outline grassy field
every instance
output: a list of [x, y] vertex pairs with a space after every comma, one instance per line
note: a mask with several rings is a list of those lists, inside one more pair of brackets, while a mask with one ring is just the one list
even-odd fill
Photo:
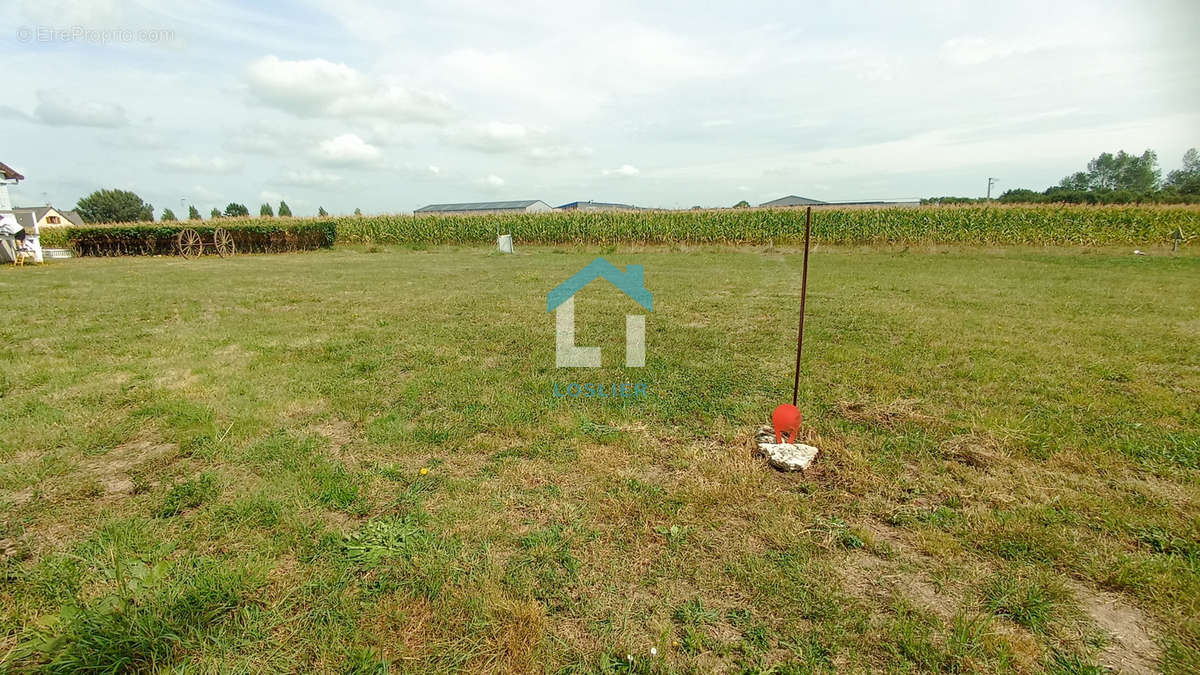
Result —
[[[481, 248], [339, 248], [327, 252], [186, 261], [175, 258], [82, 259], [0, 272], [9, 314], [0, 330], [0, 669], [382, 672], [391, 671], [708, 672], [918, 671], [1193, 672], [1200, 667], [1200, 256], [1130, 256], [1127, 250], [819, 248], [812, 258], [804, 374], [799, 392], [808, 439], [824, 451], [807, 475], [777, 473], [750, 453], [750, 435], [790, 393], [800, 256], [777, 248], [525, 249], [504, 258]], [[554, 316], [545, 312], [545, 293], [599, 254], [619, 265], [642, 264], [653, 301], [645, 369], [620, 368], [625, 314], [641, 311], [602, 281], [577, 297], [578, 343], [604, 346], [605, 367], [591, 372], [554, 368]], [[555, 398], [552, 388], [574, 382], [647, 384], [646, 398]]]

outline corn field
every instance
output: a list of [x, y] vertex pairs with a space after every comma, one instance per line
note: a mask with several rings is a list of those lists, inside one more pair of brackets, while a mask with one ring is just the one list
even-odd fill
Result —
[[[1144, 245], [1168, 243], [1176, 227], [1188, 234], [1200, 229], [1200, 208], [1193, 206], [1110, 206], [1042, 205], [1036, 206], [943, 206], [912, 208], [818, 208], [813, 211], [813, 240], [833, 244], [907, 244]], [[804, 209], [722, 209], [689, 211], [580, 212], [426, 216], [389, 215], [336, 218], [339, 241], [352, 243], [461, 244], [494, 241], [498, 232], [512, 234], [518, 243], [537, 244], [693, 243], [698, 244], [793, 244], [804, 240]]]
[[[274, 223], [335, 223], [339, 243], [445, 244], [493, 243], [498, 233], [513, 234], [518, 244], [682, 244], [794, 244], [804, 240], [804, 209], [727, 209], [680, 211], [594, 212], [559, 211], [533, 214], [416, 216], [408, 215], [351, 216], [265, 220], [253, 218], [225, 219], [216, 222], [227, 228], [250, 227]], [[835, 244], [971, 244], [994, 245], [1081, 245], [1085, 246], [1169, 244], [1177, 227], [1186, 237], [1200, 232], [1200, 207], [1165, 205], [1014, 205], [901, 208], [820, 207], [813, 210], [813, 237], [816, 242]], [[42, 245], [67, 247], [66, 228], [43, 228]], [[94, 225], [90, 227], [129, 227], [133, 225]]]

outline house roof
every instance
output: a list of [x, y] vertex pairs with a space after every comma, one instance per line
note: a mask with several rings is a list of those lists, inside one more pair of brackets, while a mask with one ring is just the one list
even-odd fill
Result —
[[7, 165], [0, 161], [0, 176], [5, 180], [23, 180], [25, 177]]
[[54, 208], [50, 206], [36, 206], [22, 207], [18, 206], [13, 208], [14, 213], [20, 212], [27, 213], [32, 213], [35, 220], [40, 220], [44, 217], [46, 213]]
[[598, 202], [587, 200], [589, 201], [576, 201], [561, 205], [555, 208], [561, 209], [580, 208], [586, 207], [615, 209], [642, 210], [642, 207], [620, 203], [614, 203]]
[[441, 212], [476, 211], [523, 210], [534, 204], [538, 203], [542, 200], [519, 200], [515, 201], [500, 201], [465, 203], [429, 204], [414, 211], [418, 213]]
[[547, 312], [553, 311], [564, 302], [571, 298], [580, 290], [596, 279], [602, 277], [606, 279], [629, 297], [652, 312], [652, 294], [644, 287], [644, 267], [639, 265], [628, 265], [624, 271], [602, 258], [597, 258], [571, 277], [552, 290], [547, 295]]
[[19, 211], [15, 209], [11, 212], [19, 224], [24, 228], [32, 233], [36, 224], [36, 219], [31, 211]]
[[63, 211], [51, 206], [31, 206], [29, 207], [14, 207], [13, 212], [18, 212], [31, 213], [35, 219], [39, 221], [43, 219], [49, 211], [53, 211], [65, 218], [72, 224], [77, 225], [83, 225], [84, 223], [81, 217], [78, 213], [72, 210], [68, 211]]
[[794, 206], [803, 205], [817, 205], [826, 204], [827, 202], [812, 199], [794, 195], [790, 195], [760, 204], [760, 207]]

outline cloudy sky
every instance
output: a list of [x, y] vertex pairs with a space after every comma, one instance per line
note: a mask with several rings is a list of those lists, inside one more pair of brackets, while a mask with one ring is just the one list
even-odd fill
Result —
[[566, 0], [260, 1], [255, 8], [220, 0], [8, 0], [0, 9], [4, 88], [0, 98], [0, 159], [28, 176], [14, 192], [14, 202], [68, 204], [102, 186], [133, 189], [160, 211], [185, 199], [201, 208], [286, 199], [299, 216], [324, 206], [332, 212], [403, 212], [431, 202], [537, 198], [555, 205], [583, 198], [665, 207], [716, 206], [796, 194], [829, 200], [982, 195], [988, 175], [999, 178], [999, 188], [1046, 187], [1102, 151], [1156, 149], [1165, 170], [1176, 169], [1186, 148], [1200, 145], [1199, 3], [1194, 1], [922, 2], [905, 9], [892, 2], [653, 2], [618, 0], [577, 5]]

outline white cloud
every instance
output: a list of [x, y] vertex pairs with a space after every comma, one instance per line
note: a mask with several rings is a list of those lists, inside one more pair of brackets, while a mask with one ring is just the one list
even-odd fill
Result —
[[629, 164], [624, 164], [616, 169], [604, 169], [601, 173], [605, 176], [628, 177], [637, 177], [640, 173], [638, 168]]
[[259, 198], [262, 202], [266, 202], [272, 204], [285, 200], [284, 194], [272, 191], [264, 190], [259, 193]]
[[525, 149], [546, 136], [547, 132], [544, 128], [536, 128], [517, 123], [490, 121], [492, 122], [463, 124], [447, 131], [445, 136], [452, 144], [485, 152], [498, 153]]
[[593, 151], [590, 147], [557, 142], [548, 129], [516, 123], [490, 121], [479, 123], [463, 123], [447, 130], [443, 137], [452, 145], [489, 153], [509, 153], [520, 154], [529, 159], [543, 161], [555, 161], [589, 157]]
[[572, 159], [578, 159], [590, 157], [594, 152], [592, 148], [587, 146], [555, 145], [537, 146], [529, 149], [528, 154], [530, 159], [552, 161]]
[[20, 5], [20, 10], [24, 18], [32, 22], [58, 26], [85, 26], [89, 28], [109, 28], [115, 24], [117, 13], [114, 0], [24, 0]]
[[997, 40], [976, 36], [963, 36], [949, 39], [942, 44], [940, 54], [943, 59], [952, 65], [961, 67], [978, 65], [992, 61], [1018, 55], [1028, 54], [1060, 45], [1059, 40], [1042, 38], [1018, 37], [1010, 36], [1003, 40]]
[[269, 123], [259, 119], [227, 135], [225, 144], [227, 148], [239, 152], [260, 155], [275, 155], [282, 154], [312, 139], [304, 132], [289, 125], [282, 125], [277, 122]]
[[[715, 40], [698, 39], [619, 16], [608, 17], [608, 21], [597, 21], [590, 16], [578, 26], [552, 26], [545, 38], [511, 43], [504, 49], [490, 51], [472, 47], [456, 49], [442, 58], [441, 66], [449, 72], [447, 79], [471, 90], [507, 95], [516, 92], [536, 102], [537, 107], [565, 116], [585, 116], [604, 104], [631, 96], [652, 94], [690, 82], [709, 82], [728, 75], [734, 70], [738, 55], [721, 53], [709, 47]], [[550, 11], [550, 6], [540, 6], [530, 12]]]
[[163, 168], [176, 171], [217, 174], [228, 174], [240, 170], [244, 165], [241, 161], [217, 156], [211, 157], [187, 156], [163, 159], [159, 164]]
[[344, 118], [355, 117], [384, 119], [396, 122], [444, 122], [452, 116], [451, 106], [444, 96], [412, 89], [393, 83], [377, 81], [342, 63], [334, 63], [321, 58], [302, 60], [282, 60], [272, 54], [250, 63], [246, 75], [252, 94], [262, 102], [302, 117], [321, 117]]
[[91, 101], [81, 101], [64, 92], [39, 90], [37, 94], [38, 102], [33, 111], [32, 119], [53, 126], [76, 126], [113, 128], [128, 125], [128, 120], [124, 109], [121, 105]]
[[192, 186], [191, 190], [188, 196], [193, 201], [202, 203], [209, 202], [214, 202], [221, 199], [221, 194], [203, 185], [196, 184]]
[[285, 172], [280, 182], [291, 185], [300, 186], [308, 186], [327, 185], [341, 181], [342, 177], [332, 173], [323, 171], [316, 169], [308, 169], [306, 170], [290, 170]]
[[370, 165], [375, 163], [381, 158], [382, 154], [378, 148], [366, 142], [356, 134], [346, 133], [320, 142], [314, 152], [315, 158], [324, 163], [332, 165]]
[[480, 181], [486, 186], [497, 189], [502, 187], [506, 184], [504, 179], [494, 174], [489, 174]]

